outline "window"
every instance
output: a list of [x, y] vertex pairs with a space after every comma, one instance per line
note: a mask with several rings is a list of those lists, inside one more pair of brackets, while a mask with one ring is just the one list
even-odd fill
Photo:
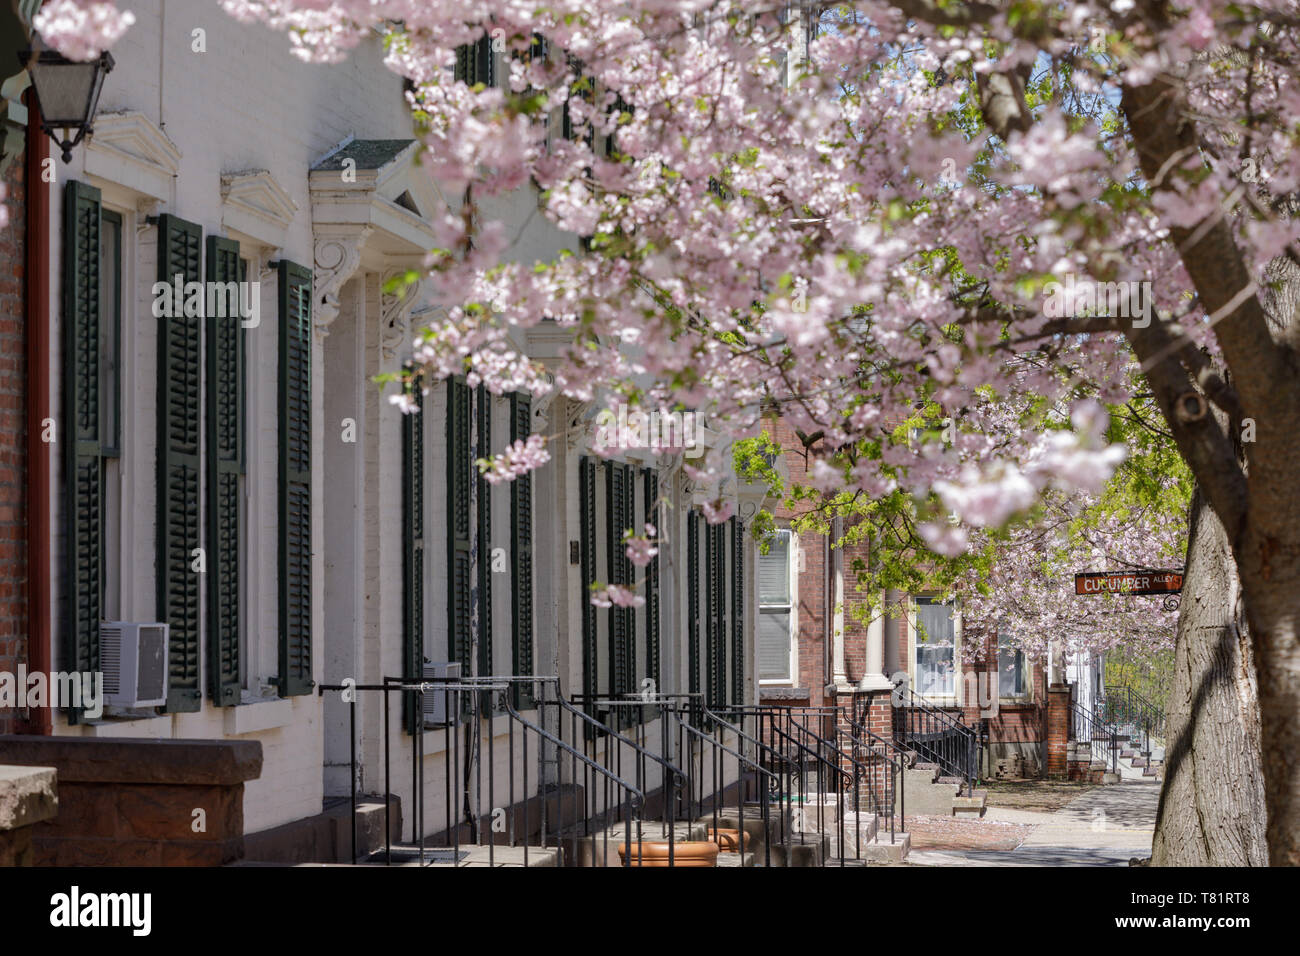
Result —
[[953, 606], [928, 597], [916, 597], [915, 602], [915, 627], [913, 684], [914, 690], [923, 696], [956, 698], [956, 623]]
[[759, 597], [758, 645], [758, 669], [760, 681], [775, 682], [792, 682], [795, 673], [793, 661], [794, 605], [792, 577], [793, 534], [788, 529], [779, 529], [772, 539], [767, 553], [758, 555], [757, 573]]
[[998, 652], [999, 696], [1004, 698], [1029, 696], [1025, 654], [1024, 651], [1010, 645], [1010, 635], [1000, 632], [998, 636]]

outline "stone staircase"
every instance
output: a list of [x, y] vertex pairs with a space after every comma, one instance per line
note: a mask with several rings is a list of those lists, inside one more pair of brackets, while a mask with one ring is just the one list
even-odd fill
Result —
[[911, 753], [908, 766], [903, 773], [902, 805], [907, 814], [983, 817], [987, 801], [987, 791], [975, 790], [973, 795], [968, 796], [963, 793], [962, 779], [955, 777], [942, 775], [940, 767], [936, 764], [917, 761], [917, 754]]
[[1136, 750], [1131, 740], [1121, 733], [1120, 737], [1121, 747], [1118, 757], [1121, 776], [1125, 779], [1135, 779], [1153, 781], [1163, 781], [1165, 750], [1163, 746], [1152, 744], [1151, 752], [1143, 752]]

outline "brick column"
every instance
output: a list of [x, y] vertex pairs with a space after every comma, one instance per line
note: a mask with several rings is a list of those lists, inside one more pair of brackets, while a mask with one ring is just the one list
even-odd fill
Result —
[[1071, 689], [1068, 684], [1053, 684], [1048, 689], [1046, 740], [1047, 758], [1047, 776], [1051, 778], [1063, 778], [1067, 776], [1067, 758], [1069, 731], [1069, 708]]

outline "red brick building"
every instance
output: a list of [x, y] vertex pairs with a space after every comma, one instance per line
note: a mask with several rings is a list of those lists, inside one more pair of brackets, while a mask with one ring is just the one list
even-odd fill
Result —
[[[883, 737], [892, 727], [891, 691], [899, 683], [925, 704], [953, 715], [981, 733], [981, 775], [993, 775], [998, 760], [1019, 753], [1026, 772], [1040, 773], [1045, 765], [1046, 669], [1008, 646], [999, 649], [993, 631], [978, 639], [981, 646], [972, 654], [963, 642], [975, 639], [973, 622], [963, 622], [960, 605], [942, 604], [927, 595], [886, 594], [886, 612], [865, 624], [855, 609], [867, 601], [858, 590], [854, 564], [870, 560], [867, 543], [832, 548], [831, 536], [796, 532], [789, 527], [798, 514], [783, 506], [774, 512], [780, 534], [759, 566], [759, 692], [761, 702], [794, 706], [856, 706], [870, 713], [869, 728]], [[768, 432], [782, 450], [780, 469], [795, 483], [804, 480], [816, 443], [806, 446], [803, 439], [785, 420], [774, 420]]]

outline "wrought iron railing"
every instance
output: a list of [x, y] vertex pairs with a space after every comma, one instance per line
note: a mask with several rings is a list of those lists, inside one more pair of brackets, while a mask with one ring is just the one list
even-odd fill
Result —
[[[975, 729], [964, 724], [960, 717], [937, 708], [916, 694], [904, 683], [895, 687], [892, 693], [892, 733], [894, 744], [902, 750], [916, 753], [918, 762], [937, 764], [942, 775], [957, 778], [968, 796], [973, 796], [978, 776], [978, 736]], [[855, 700], [855, 720], [857, 704]]]
[[1071, 727], [1071, 738], [1077, 742], [1088, 742], [1090, 746], [1090, 754], [1093, 759], [1109, 766], [1111, 773], [1118, 773], [1119, 732], [1115, 724], [1105, 720], [1094, 711], [1072, 699], [1070, 703]]
[[[739, 851], [743, 856], [749, 839], [746, 826], [747, 807], [757, 802], [757, 818], [761, 823], [761, 840], [764, 866], [771, 866], [771, 802], [780, 789], [778, 777], [760, 762], [755, 741], [723, 717], [705, 708], [701, 715], [696, 701], [684, 701], [664, 709], [665, 723], [672, 721], [676, 731], [677, 753], [687, 769], [686, 807], [690, 820], [705, 819], [706, 807], [713, 834], [719, 833], [728, 790], [735, 794]], [[726, 769], [729, 759], [735, 770], [734, 784]], [[724, 741], [729, 734], [733, 739], [732, 745]], [[710, 728], [701, 730], [701, 722]]]
[[905, 831], [905, 791], [903, 775], [908, 766], [909, 754], [892, 741], [876, 734], [846, 712], [846, 719], [841, 731], [857, 766], [866, 766], [866, 779], [858, 786], [869, 802], [868, 808], [877, 816], [878, 826], [888, 825], [891, 844], [896, 842], [897, 833]]
[[[570, 739], [565, 739], [562, 699], [556, 678], [497, 677], [489, 678], [434, 678], [418, 682], [386, 677], [381, 684], [321, 685], [320, 692], [342, 692], [349, 707], [352, 820], [352, 860], [357, 862], [357, 762], [356, 713], [358, 694], [383, 694], [384, 863], [394, 862], [391, 819], [393, 694], [410, 694], [415, 704], [410, 737], [411, 774], [410, 841], [397, 855], [411, 854], [420, 866], [442, 863], [460, 864], [469, 858], [469, 847], [485, 847], [489, 867], [507, 862], [500, 851], [509, 846], [522, 849], [510, 862], [533, 863], [540, 851], [553, 852], [559, 865], [608, 865], [619, 842], [623, 843], [622, 865], [635, 865], [642, 838], [645, 791], [612, 771], [587, 751], [577, 720], [570, 723]], [[433, 805], [442, 818], [429, 821], [426, 754], [441, 751], [441, 777]], [[515, 706], [516, 690], [522, 685], [532, 686], [541, 724], [523, 715]], [[430, 727], [424, 705], [427, 699], [441, 700], [439, 723]], [[610, 821], [623, 821], [620, 841]]]
[[1104, 719], [1113, 723], [1123, 732], [1127, 732], [1138, 744], [1137, 749], [1145, 756], [1150, 757], [1155, 741], [1163, 745], [1165, 734], [1165, 714], [1161, 707], [1126, 685], [1107, 685], [1097, 710]]
[[894, 817], [894, 795], [901, 782], [901, 762], [890, 765], [890, 754], [867, 734], [846, 734], [851, 724], [849, 709], [842, 707], [751, 706], [727, 709], [727, 716], [744, 730], [747, 738], [756, 742], [763, 763], [774, 772], [779, 813], [778, 824], [780, 839], [805, 846], [811, 840], [825, 840], [834, 860], [841, 865], [863, 856], [864, 826], [870, 826], [869, 815], [875, 815], [874, 840], [879, 841], [883, 826], [888, 826], [891, 842], [896, 840], [901, 818]]

